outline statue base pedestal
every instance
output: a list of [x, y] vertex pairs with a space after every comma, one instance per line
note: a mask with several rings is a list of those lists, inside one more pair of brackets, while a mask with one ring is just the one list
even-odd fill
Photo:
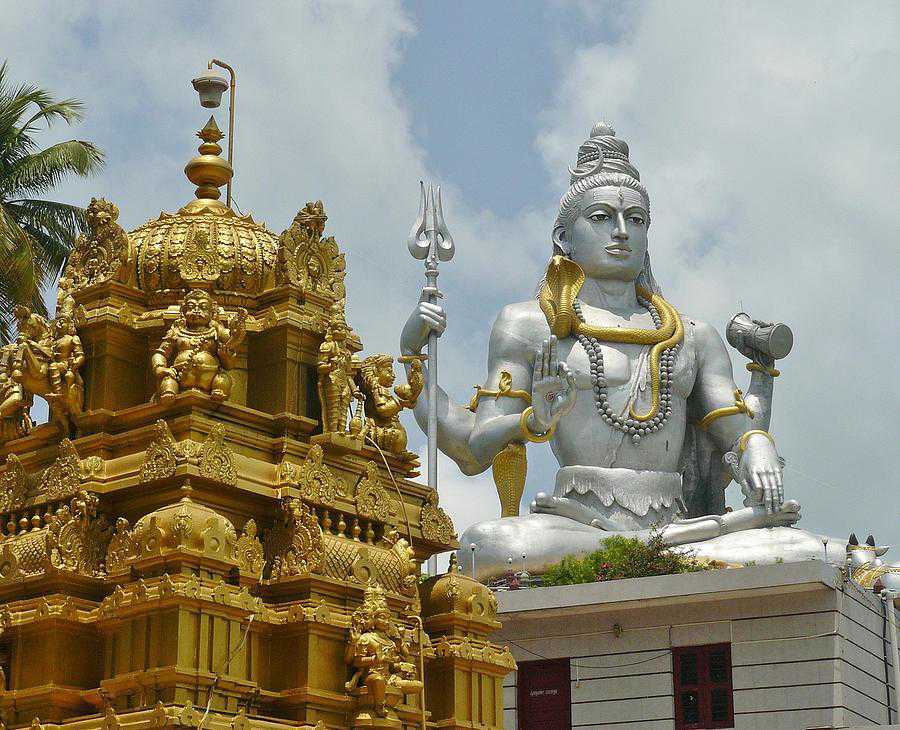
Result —
[[[532, 513], [527, 515], [504, 518], [478, 523], [468, 528], [459, 539], [460, 545], [476, 544], [474, 559], [477, 579], [484, 581], [502, 577], [508, 569], [510, 556], [516, 566], [521, 565], [524, 553], [525, 570], [537, 576], [567, 555], [586, 554], [600, 548], [604, 538], [614, 534], [626, 537], [645, 537], [645, 532], [607, 532], [558, 515]], [[842, 565], [845, 559], [845, 540], [824, 537], [795, 527], [771, 527], [737, 531], [707, 540], [678, 546], [672, 549], [691, 551], [697, 558], [721, 561], [731, 565], [788, 563], [825, 559], [827, 539], [827, 559], [831, 564]], [[471, 549], [459, 550], [460, 571], [471, 576], [473, 558]]]
[[362, 707], [357, 712], [350, 726], [354, 730], [370, 729], [385, 730], [402, 730], [403, 723], [393, 708], [403, 701], [403, 695], [395, 687], [386, 687], [385, 698], [384, 716], [375, 713], [367, 687], [358, 687], [350, 692], [357, 703], [357, 707]]
[[351, 727], [354, 730], [367, 730], [371, 729], [384, 730], [402, 730], [403, 724], [401, 720], [397, 717], [382, 717], [372, 716], [367, 713], [362, 713], [353, 720]]
[[347, 433], [333, 432], [329, 432], [312, 436], [309, 441], [312, 443], [339, 449], [345, 452], [361, 452], [363, 447], [363, 443], [362, 439], [356, 438]]

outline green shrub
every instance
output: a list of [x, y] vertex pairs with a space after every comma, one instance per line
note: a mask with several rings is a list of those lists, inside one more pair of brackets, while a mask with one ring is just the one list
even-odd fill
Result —
[[551, 566], [543, 575], [542, 582], [544, 586], [579, 584], [599, 581], [696, 572], [724, 567], [722, 563], [699, 561], [689, 553], [672, 551], [664, 542], [661, 533], [654, 531], [646, 543], [639, 539], [613, 535], [605, 538], [600, 549], [583, 556], [565, 556], [562, 561]]

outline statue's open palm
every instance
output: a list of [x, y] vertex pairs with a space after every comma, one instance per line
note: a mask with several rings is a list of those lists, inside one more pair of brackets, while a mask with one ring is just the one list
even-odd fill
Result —
[[574, 376], [565, 362], [558, 360], [558, 341], [556, 336], [552, 335], [549, 339], [544, 340], [536, 355], [533, 372], [532, 389], [532, 400], [534, 425], [543, 433], [554, 427], [562, 417], [571, 411], [575, 404], [577, 393]]

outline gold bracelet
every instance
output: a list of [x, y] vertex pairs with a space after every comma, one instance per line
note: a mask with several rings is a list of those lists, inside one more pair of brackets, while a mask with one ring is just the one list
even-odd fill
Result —
[[555, 425], [550, 427], [546, 432], [539, 434], [532, 432], [528, 425], [528, 419], [533, 413], [533, 406], [528, 406], [522, 413], [519, 423], [521, 433], [528, 441], [536, 443], [543, 443], [549, 441], [552, 437], [555, 431]]
[[474, 387], [476, 391], [469, 404], [468, 409], [473, 412], [477, 411], [479, 402], [482, 397], [493, 397], [496, 401], [501, 397], [505, 397], [518, 398], [524, 400], [529, 404], [531, 403], [531, 395], [523, 390], [512, 390], [512, 376], [506, 371], [501, 371], [499, 378], [498, 390], [488, 390], [476, 385]]
[[765, 373], [774, 378], [780, 376], [780, 371], [773, 367], [768, 368], [761, 365], [755, 362], [751, 362], [746, 365], [746, 369], [751, 372], [755, 372], [756, 371]]
[[747, 442], [751, 436], [758, 434], [766, 436], [771, 441], [773, 445], [775, 444], [774, 439], [771, 434], [764, 430], [758, 429], [748, 431], [742, 435], [738, 441], [738, 447], [740, 452], [742, 453], [746, 450]]
[[735, 405], [721, 408], [713, 410], [702, 418], [697, 426], [703, 430], [707, 430], [710, 425], [718, 418], [744, 413], [752, 420], [754, 416], [753, 412], [745, 403], [742, 392], [739, 388], [734, 391]]

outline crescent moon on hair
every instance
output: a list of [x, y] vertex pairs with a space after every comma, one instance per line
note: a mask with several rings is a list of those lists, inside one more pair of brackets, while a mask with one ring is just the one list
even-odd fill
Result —
[[599, 173], [602, 169], [604, 161], [604, 157], [601, 151], [600, 156], [592, 167], [588, 170], [584, 172], [579, 172], [571, 167], [568, 167], [568, 170], [573, 179], [582, 179], [593, 175]]

